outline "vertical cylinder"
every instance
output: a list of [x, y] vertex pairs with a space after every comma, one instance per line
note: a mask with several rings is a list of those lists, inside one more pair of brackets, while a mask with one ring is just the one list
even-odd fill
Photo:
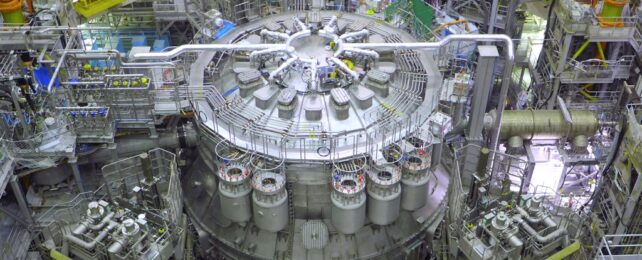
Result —
[[250, 220], [251, 216], [251, 208], [250, 197], [251, 187], [249, 179], [250, 177], [250, 171], [241, 165], [235, 164], [221, 167], [218, 172], [219, 180], [219, 189], [222, 214], [232, 222], [240, 223], [244, 223]]
[[416, 153], [411, 153], [403, 164], [401, 182], [402, 189], [401, 198], [401, 207], [405, 210], [412, 211], [423, 207], [426, 203], [429, 175], [430, 160], [429, 156], [422, 156]]
[[253, 194], [252, 193], [254, 223], [260, 228], [267, 231], [276, 232], [282, 230], [287, 226], [289, 216], [287, 196], [287, 190], [285, 189], [286, 181], [285, 175], [272, 172], [261, 172], [253, 176], [252, 180]]
[[366, 195], [363, 191], [365, 187], [365, 183], [363, 179], [363, 175], [354, 173], [345, 174], [336, 173], [333, 178], [332, 184], [333, 190], [331, 194], [332, 208], [331, 219], [334, 226], [340, 233], [347, 234], [354, 234], [365, 224], [366, 210]]
[[372, 223], [379, 225], [387, 225], [393, 223], [399, 215], [400, 208], [401, 190], [400, 184], [401, 174], [397, 167], [389, 166], [384, 167], [374, 168], [368, 172], [368, 180], [367, 191], [368, 195], [367, 204], [367, 209], [368, 217]]
[[24, 23], [24, 19], [22, 11], [22, 1], [18, 0], [0, 0], [0, 13], [2, 13], [4, 23], [9, 24], [13, 26], [19, 26]]
[[152, 183], [154, 179], [153, 177], [152, 170], [152, 165], [151, 160], [148, 153], [143, 153], [139, 155], [139, 156], [142, 166], [143, 174], [147, 183]]

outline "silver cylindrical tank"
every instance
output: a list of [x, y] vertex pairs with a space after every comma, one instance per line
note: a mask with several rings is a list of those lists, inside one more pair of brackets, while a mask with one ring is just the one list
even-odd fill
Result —
[[391, 166], [372, 168], [368, 173], [368, 178], [367, 191], [368, 195], [367, 204], [367, 209], [368, 217], [372, 223], [379, 225], [388, 225], [395, 221], [399, 215], [400, 208], [401, 190], [400, 183], [401, 173], [397, 167]]
[[252, 193], [254, 223], [260, 228], [267, 231], [276, 232], [282, 230], [287, 226], [289, 217], [286, 185], [286, 179], [284, 174], [268, 172], [255, 173], [252, 179], [253, 195]]
[[430, 153], [417, 153], [416, 151], [410, 153], [407, 158], [402, 164], [402, 168], [401, 187], [402, 191], [401, 198], [401, 205], [402, 209], [411, 211], [423, 207], [426, 203], [429, 176], [430, 160]]
[[354, 234], [365, 224], [366, 212], [366, 194], [364, 193], [365, 183], [362, 174], [350, 173], [338, 173], [333, 176], [332, 184], [333, 190], [331, 194], [332, 208], [331, 219], [334, 226], [340, 233], [347, 234]]
[[240, 223], [244, 223], [250, 220], [251, 216], [251, 211], [250, 194], [251, 190], [250, 179], [250, 171], [242, 165], [234, 164], [222, 166], [218, 172], [219, 180], [219, 189], [222, 215], [233, 222]]

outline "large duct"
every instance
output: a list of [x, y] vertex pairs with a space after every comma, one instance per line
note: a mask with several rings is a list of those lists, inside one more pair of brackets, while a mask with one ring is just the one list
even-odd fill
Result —
[[[566, 120], [561, 110], [522, 110], [520, 111], [505, 111], [503, 116], [500, 134], [500, 140], [506, 140], [511, 137], [518, 136], [525, 140], [542, 139], [559, 139], [563, 137], [574, 137], [582, 135], [588, 137], [594, 136], [599, 127], [599, 122], [595, 112], [588, 110], [570, 110], [569, 112], [572, 123]], [[486, 115], [485, 124], [485, 129], [492, 129], [498, 119], [496, 111], [491, 111]]]

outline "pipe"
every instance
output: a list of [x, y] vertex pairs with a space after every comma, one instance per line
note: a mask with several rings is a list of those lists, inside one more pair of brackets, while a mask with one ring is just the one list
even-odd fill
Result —
[[[67, 45], [64, 50], [54, 71], [47, 87], [47, 92], [50, 93], [52, 89], [54, 84], [56, 81], [61, 68], [67, 54], [70, 50], [72, 44], [67, 44]], [[70, 34], [70, 38], [76, 36], [76, 32], [73, 30]]]
[[571, 181], [563, 183], [564, 186], [573, 186], [581, 183], [585, 181], [590, 178], [595, 177], [599, 172], [600, 171], [596, 171], [579, 179], [574, 181]]
[[366, 29], [362, 29], [362, 30], [354, 32], [343, 34], [340, 36], [339, 37], [342, 43], [349, 38], [358, 38], [356, 39], [369, 36], [369, 31]]
[[293, 17], [294, 22], [300, 27], [300, 30], [306, 30], [307, 28], [306, 24], [302, 22], [299, 18], [295, 16], [296, 17]]
[[299, 58], [297, 57], [291, 57], [280, 65], [277, 69], [271, 72], [268, 79], [269, 81], [273, 81], [275, 77], [279, 75], [291, 65], [295, 62], [299, 60]]
[[310, 64], [311, 75], [310, 84], [311, 87], [316, 89], [317, 83], [317, 60], [315, 59], [299, 59], [303, 62]]
[[285, 45], [289, 47], [291, 46], [293, 41], [300, 38], [309, 36], [311, 35], [311, 31], [309, 30], [303, 30], [293, 34], [286, 40]]
[[453, 25], [464, 24], [465, 30], [466, 32], [470, 32], [469, 23], [468, 25], [468, 20], [464, 19], [459, 20], [453, 21], [452, 21], [442, 24], [436, 28], [433, 32], [435, 34], [448, 27]]
[[94, 225], [90, 224], [91, 220], [86, 220], [84, 221], [75, 228], [72, 232], [75, 235], [80, 235], [84, 233], [87, 229], [88, 228], [92, 230], [98, 230], [104, 227], [104, 225], [111, 221], [115, 214], [114, 212], [110, 212], [97, 224]]
[[567, 235], [567, 231], [564, 227], [560, 227], [554, 231], [545, 236], [542, 236], [534, 229], [527, 223], [518, 216], [520, 215], [514, 215], [513, 220], [520, 224], [521, 227], [532, 237], [538, 242], [542, 244], [546, 244], [563, 235]]
[[530, 223], [535, 224], [541, 223], [543, 221], [546, 226], [549, 227], [553, 227], [558, 226], [556, 222], [549, 217], [551, 216], [543, 215], [539, 217], [541, 218], [534, 218], [529, 215], [524, 209], [518, 206], [516, 206], [516, 208], [519, 214]]
[[98, 59], [105, 58], [105, 56], [113, 55], [117, 58], [114, 61], [122, 67], [132, 68], [151, 67], [156, 67], [161, 66], [168, 67], [175, 67], [175, 64], [171, 62], [124, 62], [122, 56], [120, 52], [116, 50], [98, 50], [94, 51], [82, 50], [68, 50], [64, 51], [68, 54], [74, 54], [76, 58], [87, 59]]
[[104, 239], [112, 229], [119, 225], [115, 222], [114, 221], [110, 221], [108, 226], [103, 229], [100, 233], [89, 242], [87, 242], [70, 234], [65, 235], [65, 240], [71, 241], [72, 242], [86, 249], [90, 250], [94, 248], [96, 244]]
[[283, 47], [283, 44], [188, 44], [186, 45], [182, 45], [173, 49], [170, 51], [154, 53], [138, 53], [134, 55], [134, 59], [171, 59], [176, 57], [182, 54], [187, 52], [208, 51], [251, 51], [269, 49]]
[[353, 79], [358, 80], [359, 78], [359, 74], [356, 72], [350, 69], [344, 62], [339, 59], [335, 57], [332, 57], [329, 59], [341, 69], [345, 72], [350, 74], [351, 75]]
[[602, 45], [602, 42], [596, 42], [597, 46], [599, 58], [602, 60], [602, 64], [605, 69], [608, 68], [608, 62], [607, 64], [606, 59]]
[[375, 51], [362, 49], [350, 48], [343, 48], [343, 53], [348, 52], [350, 52], [366, 56], [374, 60], [375, 61], [379, 59], [379, 54]]
[[515, 248], [521, 248], [523, 247], [523, 243], [521, 239], [518, 237], [514, 235], [513, 235], [509, 237], [508, 236], [508, 241], [511, 246]]
[[336, 26], [335, 27], [338, 18], [336, 17], [338, 16], [332, 16], [328, 22], [323, 28], [324, 34], [328, 34], [330, 33], [334, 34]]
[[181, 146], [181, 142], [184, 142], [187, 147], [192, 147], [196, 145], [196, 133], [193, 129], [189, 128], [183, 133], [179, 134], [175, 132], [167, 132], [159, 133], [159, 138], [150, 138], [146, 135], [136, 136], [129, 136], [116, 139], [116, 149], [101, 149], [92, 154], [79, 158], [79, 164], [87, 163], [91, 161], [97, 162], [110, 160], [116, 156], [121, 158], [124, 157], [131, 156], [145, 152], [157, 147], [166, 148], [175, 148]]
[[264, 29], [260, 31], [260, 35], [264, 37], [268, 37], [276, 38], [282, 40], [286, 40], [291, 36], [285, 33], [271, 31]]
[[121, 238], [117, 239], [109, 246], [108, 251], [111, 254], [118, 254], [126, 244], [125, 238]]
[[339, 36], [335, 34], [336, 33], [329, 31], [324, 30], [326, 29], [322, 29], [317, 32], [317, 34], [320, 36], [324, 38], [330, 39], [336, 43], [339, 39]]
[[333, 15], [325, 26], [327, 27], [328, 26], [332, 26], [336, 24], [337, 20], [338, 19], [336, 15]]
[[264, 55], [280, 53], [287, 53], [290, 57], [290, 53], [294, 52], [294, 48], [285, 46], [280, 46], [282, 47], [267, 49], [254, 51], [250, 53], [249, 58], [251, 62], [255, 62], [258, 58], [259, 57]]
[[567, 122], [561, 110], [522, 110], [518, 111], [507, 111], [503, 119], [499, 119], [496, 111], [492, 111], [486, 114], [484, 129], [488, 130], [497, 124], [497, 120], [501, 120], [502, 126], [500, 130], [499, 140], [506, 140], [511, 137], [518, 136], [526, 140], [549, 139], [547, 140], [558, 139], [565, 137], [574, 137], [580, 135], [588, 136], [589, 137], [595, 135], [600, 125], [597, 115], [594, 111], [588, 110], [570, 110], [569, 113], [573, 122]]
[[586, 40], [578, 49], [573, 55], [572, 58], [574, 60], [581, 55], [581, 54], [589, 44], [590, 42], [590, 40]]

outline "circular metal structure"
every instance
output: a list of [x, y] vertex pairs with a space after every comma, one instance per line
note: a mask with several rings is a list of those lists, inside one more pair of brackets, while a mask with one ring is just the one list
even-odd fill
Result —
[[[431, 56], [421, 51], [374, 51], [365, 49], [341, 48], [339, 43], [396, 43], [413, 40], [409, 35], [368, 18], [344, 13], [338, 18], [332, 18], [337, 13], [324, 12], [315, 20], [298, 17], [294, 14], [271, 17], [268, 23], [277, 23], [278, 31], [269, 30], [265, 21], [252, 22], [239, 28], [240, 33], [220, 40], [240, 45], [247, 44], [271, 44], [278, 47], [251, 51], [238, 51], [229, 56], [216, 57], [215, 52], [204, 52], [194, 64], [211, 62], [218, 65], [216, 75], [212, 75], [213, 87], [204, 100], [197, 100], [196, 105], [200, 119], [205, 131], [216, 135], [237, 147], [276, 157], [281, 156], [290, 161], [324, 161], [328, 159], [316, 151], [324, 146], [323, 142], [310, 143], [309, 139], [322, 139], [334, 144], [332, 150], [337, 160], [371, 152], [377, 145], [381, 147], [393, 140], [399, 140], [425, 122], [429, 115], [424, 109], [433, 110], [437, 104], [436, 99], [428, 85], [437, 85], [439, 77]], [[202, 84], [203, 77], [193, 73], [191, 80], [193, 84]], [[287, 142], [288, 154], [279, 155], [282, 142]], [[391, 129], [399, 130], [392, 133]]]
[[[190, 66], [189, 85], [204, 86], [204, 96], [192, 100], [203, 144], [199, 146], [198, 165], [210, 168], [218, 176], [219, 188], [198, 195], [186, 194], [185, 208], [196, 226], [216, 250], [206, 252], [207, 257], [233, 259], [314, 259], [319, 254], [335, 259], [397, 259], [412, 254], [426, 254], [408, 246], [422, 244], [429, 233], [427, 221], [439, 221], [436, 208], [414, 211], [431, 199], [438, 206], [445, 192], [427, 193], [432, 140], [412, 138], [429, 136], [428, 118], [438, 104], [438, 91], [441, 79], [431, 52], [416, 50], [396, 50], [376, 51], [365, 48], [353, 48], [346, 44], [387, 44], [416, 41], [410, 35], [369, 17], [326, 11], [314, 11], [303, 16], [295, 13], [282, 14], [244, 24], [215, 42], [239, 46], [226, 52], [203, 51]], [[191, 169], [184, 174], [184, 187], [190, 188], [195, 181], [203, 182], [207, 170]], [[411, 154], [421, 158], [422, 164], [405, 163]], [[260, 49], [242, 47], [247, 44], [268, 46]], [[412, 206], [402, 208], [404, 198]]]
[[322, 249], [326, 247], [329, 238], [329, 234], [328, 229], [324, 222], [317, 220], [310, 220], [312, 221], [307, 221], [303, 224], [302, 229], [303, 244], [306, 249]]

